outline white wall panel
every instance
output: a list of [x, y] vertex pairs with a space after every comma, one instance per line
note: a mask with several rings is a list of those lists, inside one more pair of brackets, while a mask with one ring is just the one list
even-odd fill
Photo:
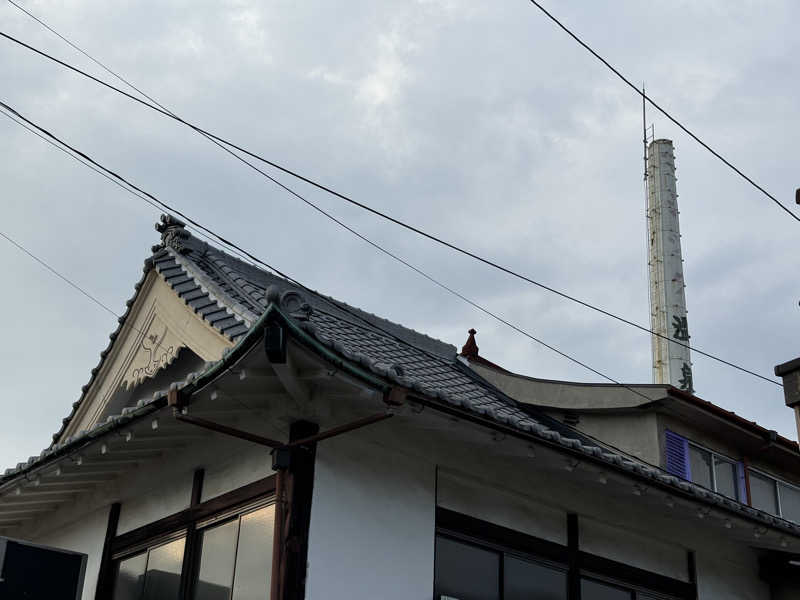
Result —
[[307, 598], [315, 600], [431, 600], [433, 587], [435, 520], [434, 480], [435, 470], [431, 463], [422, 463], [377, 446], [357, 443], [357, 433], [321, 442], [317, 451], [308, 558]]

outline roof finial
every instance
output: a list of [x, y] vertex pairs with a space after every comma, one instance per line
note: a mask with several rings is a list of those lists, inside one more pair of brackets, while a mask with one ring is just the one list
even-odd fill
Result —
[[171, 247], [178, 252], [185, 253], [187, 250], [181, 239], [189, 239], [189, 234], [184, 229], [186, 225], [184, 222], [169, 214], [162, 214], [160, 218], [160, 222], [155, 224], [155, 229], [161, 233], [162, 245]]
[[472, 327], [468, 332], [469, 336], [461, 351], [461, 355], [470, 358], [477, 358], [479, 350], [475, 338], [475, 334], [478, 332]]

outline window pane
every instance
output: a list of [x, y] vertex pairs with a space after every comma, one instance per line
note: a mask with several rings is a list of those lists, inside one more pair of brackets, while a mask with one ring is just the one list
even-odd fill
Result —
[[185, 539], [181, 538], [168, 543], [151, 549], [149, 553], [143, 600], [170, 600], [178, 598]]
[[445, 538], [436, 536], [435, 599], [438, 600], [443, 596], [461, 600], [499, 600], [499, 574], [500, 558], [497, 553]]
[[506, 556], [504, 566], [504, 600], [566, 600], [566, 573], [548, 566], [521, 560]]
[[142, 594], [144, 583], [144, 577], [147, 560], [147, 553], [144, 552], [140, 554], [119, 562], [119, 568], [114, 588], [114, 600], [139, 600]]
[[710, 453], [694, 446], [690, 445], [689, 450], [691, 477], [693, 482], [710, 489], [712, 488], [711, 469], [711, 457]]
[[736, 472], [736, 467], [734, 463], [715, 457], [714, 461], [715, 465], [716, 487], [716, 491], [732, 499], [737, 499]]
[[781, 505], [782, 517], [800, 524], [800, 490], [779, 483], [779, 490]]
[[750, 481], [751, 503], [753, 507], [777, 515], [777, 509], [775, 481], [755, 473], [751, 471], [749, 477]]
[[238, 544], [233, 592], [233, 600], [262, 600], [269, 597], [271, 575], [274, 520], [274, 506], [268, 506], [242, 516]]
[[206, 529], [202, 531], [200, 546], [200, 566], [194, 592], [194, 599], [199, 600], [229, 600], [234, 571], [234, 562], [236, 558], [236, 541], [239, 523], [238, 518], [224, 524]]
[[616, 587], [596, 581], [585, 579], [581, 579], [581, 600], [631, 600], [632, 596], [631, 591]]

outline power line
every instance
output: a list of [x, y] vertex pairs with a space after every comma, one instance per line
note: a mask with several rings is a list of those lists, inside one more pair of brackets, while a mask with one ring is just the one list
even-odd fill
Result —
[[[301, 174], [263, 157], [224, 138], [188, 122], [166, 109], [148, 103], [119, 88], [5, 33], [0, 31], [1, 36], [23, 47], [83, 76], [144, 106], [184, 125], [203, 135], [249, 156], [364, 210], [448, 248], [516, 278], [608, 317], [675, 344], [689, 349], [703, 356], [730, 367], [781, 387], [781, 383], [705, 351], [667, 336], [566, 293], [549, 286], [445, 240], [349, 197]], [[276, 180], [234, 153], [232, 154], [291, 193], [295, 193]]]
[[612, 65], [559, 20], [535, 0], [529, 1], [573, 39], [638, 94], [694, 140], [742, 178], [796, 220], [800, 222], [800, 218], [792, 211], [764, 188], [748, 176], [679, 121], [648, 96]]
[[[22, 125], [27, 124], [29, 132], [33, 128], [45, 135], [38, 136], [48, 141], [44, 136], [51, 138], [85, 160], [78, 161], [98, 172], [108, 173], [109, 178], [120, 180], [122, 188], [151, 205], [157, 204], [165, 210], [179, 215], [198, 227], [208, 232], [217, 239], [230, 246], [305, 290], [321, 298], [339, 310], [343, 310], [367, 324], [396, 339], [397, 337], [315, 291], [311, 290], [299, 282], [217, 234], [201, 225], [186, 215], [138, 187], [56, 136], [20, 114], [14, 109], [0, 100], [0, 112], [7, 111], [16, 117], [15, 121]], [[599, 376], [632, 392], [650, 401], [649, 397], [549, 344], [531, 334], [442, 283], [423, 271], [337, 220], [341, 225], [361, 239], [392, 258], [400, 262], [420, 275], [486, 314], [552, 351]]]
[[27, 255], [64, 282], [104, 310], [119, 319], [121, 316], [83, 288], [67, 277], [63, 275], [45, 261], [30, 251], [21, 244], [4, 232], [0, 231], [0, 236], [17, 248], [19, 250]]
[[[10, 114], [0, 106], [0, 114], [8, 118], [38, 137], [53, 147], [84, 166], [92, 170], [123, 190], [139, 198], [153, 207], [158, 213], [162, 213], [164, 209], [155, 203], [146, 196], [137, 191], [127, 187], [92, 164], [71, 152], [40, 133], [35, 129], [19, 119]], [[200, 230], [192, 226], [187, 226], [187, 228], [216, 247], [222, 249], [222, 246], [212, 237]], [[236, 250], [231, 248], [225, 249], [252, 266], [256, 266], [250, 259]]]

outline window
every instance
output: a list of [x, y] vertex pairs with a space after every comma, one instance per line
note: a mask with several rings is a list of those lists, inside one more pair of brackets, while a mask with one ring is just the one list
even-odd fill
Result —
[[265, 506], [237, 516], [221, 524], [216, 524], [201, 530], [200, 564], [194, 587], [194, 600], [251, 600], [262, 599], [268, 596], [270, 587], [271, 556], [274, 519], [274, 506]]
[[435, 572], [436, 588], [435, 599], [440, 600], [505, 600], [526, 600], [533, 598], [544, 600], [567, 600], [567, 581], [565, 568], [561, 565], [555, 566], [532, 560], [521, 559], [501, 551], [488, 549], [472, 544], [451, 539], [440, 535], [436, 539], [436, 559]]
[[794, 486], [761, 472], [750, 469], [748, 471], [750, 484], [751, 502], [752, 506], [796, 523], [800, 523], [800, 488]]
[[180, 585], [181, 568], [185, 546], [185, 535], [177, 539], [155, 545], [139, 553], [120, 561], [114, 597], [115, 600], [157, 600], [163, 598], [177, 598]]
[[270, 589], [274, 519], [274, 505], [270, 496], [273, 484], [271, 477], [165, 518], [160, 521], [116, 537], [112, 543], [112, 556], [116, 571], [112, 600], [255, 600], [269, 597]]
[[692, 584], [674, 580], [606, 559], [578, 551], [580, 562], [588, 570], [584, 573], [573, 561], [575, 571], [570, 571], [569, 550], [564, 546], [535, 538], [440, 508], [437, 512], [437, 530], [435, 556], [434, 600], [570, 600], [569, 573], [575, 573], [575, 584], [580, 586], [580, 600], [671, 600], [694, 598], [696, 593]]
[[[737, 470], [737, 463], [691, 442], [688, 444], [690, 464], [690, 478], [693, 482], [713, 490], [735, 500], [740, 500]], [[747, 501], [742, 496], [741, 501]]]
[[744, 467], [742, 463], [734, 461], [722, 455], [701, 446], [667, 430], [665, 434], [666, 449], [665, 458], [666, 468], [668, 472], [720, 493], [732, 499], [747, 502], [747, 496], [744, 481]]

